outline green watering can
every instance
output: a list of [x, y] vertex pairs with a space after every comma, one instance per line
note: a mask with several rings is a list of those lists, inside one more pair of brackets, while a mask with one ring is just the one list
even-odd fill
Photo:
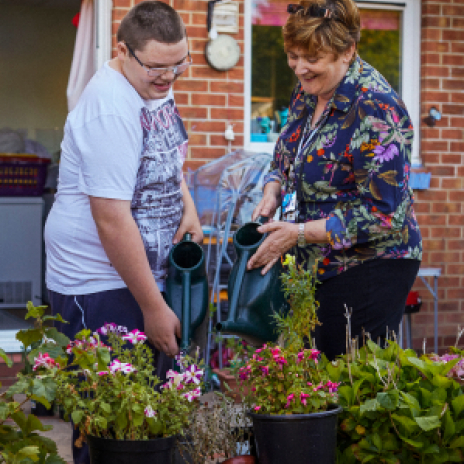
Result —
[[265, 239], [267, 234], [261, 234], [257, 230], [262, 224], [255, 222], [244, 224], [235, 234], [233, 240], [237, 255], [237, 259], [233, 266], [229, 277], [228, 286], [229, 311], [227, 320], [216, 325], [217, 330], [225, 334], [237, 335], [254, 346], [260, 346], [267, 342], [275, 342], [278, 338], [276, 321], [273, 316], [276, 312], [285, 315], [289, 310], [289, 306], [283, 292], [280, 277], [283, 269], [280, 260], [263, 277], [260, 269], [246, 270], [247, 262]]
[[172, 248], [169, 257], [169, 267], [166, 282], [166, 299], [167, 303], [181, 321], [181, 334], [180, 348], [183, 353], [188, 351], [196, 330], [202, 325], [206, 318], [208, 306], [208, 285], [203, 248], [191, 240], [191, 235], [187, 233], [182, 240]]

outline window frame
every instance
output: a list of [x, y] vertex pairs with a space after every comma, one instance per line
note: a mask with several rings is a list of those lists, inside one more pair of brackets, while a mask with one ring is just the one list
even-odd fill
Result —
[[[356, 2], [360, 8], [389, 9], [403, 12], [402, 19], [402, 36], [401, 51], [402, 61], [401, 65], [402, 85], [402, 96], [412, 120], [415, 131], [412, 156], [412, 166], [421, 166], [419, 151], [420, 103], [420, 47], [421, 25], [421, 0], [392, 0], [388, 1], [376, 0], [360, 0]], [[245, 86], [245, 106], [244, 125], [245, 149], [251, 151], [273, 153], [275, 143], [265, 143], [251, 142], [250, 126], [251, 122], [251, 81], [252, 59], [252, 1], [245, 1], [245, 8]]]

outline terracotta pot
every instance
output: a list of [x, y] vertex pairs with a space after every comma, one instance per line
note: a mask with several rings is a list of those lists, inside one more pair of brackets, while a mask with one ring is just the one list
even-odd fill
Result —
[[221, 464], [256, 464], [256, 458], [253, 456], [247, 455], [243, 455], [245, 456], [238, 456], [231, 458], [228, 459]]
[[[228, 369], [213, 369], [213, 371], [218, 377], [220, 381], [220, 388], [223, 393], [230, 397], [234, 399], [235, 403], [240, 403], [242, 400], [242, 393], [236, 379], [234, 375], [232, 375]], [[248, 394], [248, 389], [246, 387], [243, 391], [244, 395]], [[230, 390], [225, 386], [226, 382]]]

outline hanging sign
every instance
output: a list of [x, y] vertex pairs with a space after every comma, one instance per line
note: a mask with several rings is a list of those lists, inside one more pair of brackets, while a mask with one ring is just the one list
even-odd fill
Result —
[[214, 4], [214, 8], [212, 20], [212, 27], [219, 33], [239, 33], [239, 5], [236, 1], [224, 0]]

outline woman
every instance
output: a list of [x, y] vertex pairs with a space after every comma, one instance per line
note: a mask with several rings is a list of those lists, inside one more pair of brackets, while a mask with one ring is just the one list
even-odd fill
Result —
[[317, 346], [331, 359], [346, 351], [346, 325], [345, 306], [352, 309], [351, 332], [353, 337], [361, 336], [364, 329], [376, 341], [390, 330], [398, 332], [407, 296], [418, 272], [421, 258], [421, 239], [412, 205], [412, 191], [408, 188], [413, 131], [410, 119], [403, 102], [380, 74], [356, 54], [360, 33], [360, 16], [353, 0], [302, 0], [299, 5], [288, 5], [289, 18], [283, 30], [285, 49], [290, 67], [295, 73], [299, 81], [291, 97], [289, 119], [277, 142], [271, 171], [266, 178], [263, 197], [253, 213], [253, 220], [259, 216], [273, 217], [278, 207], [282, 205], [282, 219], [262, 225], [259, 231], [270, 234], [248, 263], [248, 269], [263, 267], [263, 275], [287, 252], [295, 254], [298, 262], [309, 268], [317, 261], [318, 286], [316, 297], [320, 304], [318, 314], [321, 325], [314, 334]]

